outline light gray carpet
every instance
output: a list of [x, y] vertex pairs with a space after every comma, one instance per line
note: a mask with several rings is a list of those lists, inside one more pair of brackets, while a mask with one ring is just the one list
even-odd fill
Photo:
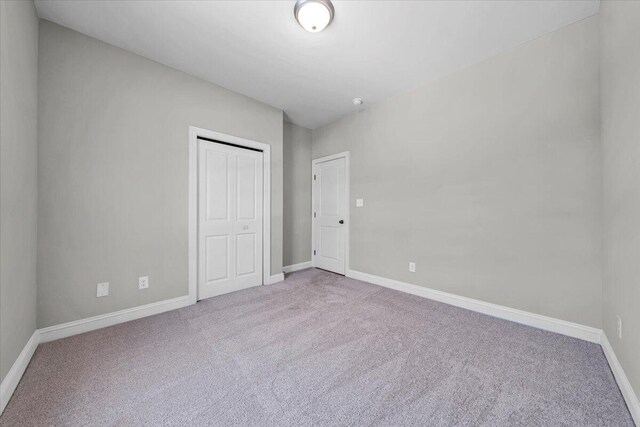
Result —
[[630, 415], [599, 346], [316, 270], [312, 269], [290, 274], [284, 282], [216, 297], [187, 308], [41, 345], [0, 420], [1, 425], [243, 425], [311, 425], [548, 426], [633, 426]]

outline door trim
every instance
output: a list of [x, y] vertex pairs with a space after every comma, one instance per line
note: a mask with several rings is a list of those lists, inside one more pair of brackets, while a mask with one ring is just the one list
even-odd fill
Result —
[[350, 193], [350, 151], [347, 151], [338, 153], [318, 158], [312, 160], [312, 169], [311, 173], [312, 185], [312, 207], [311, 211], [312, 219], [311, 263], [315, 267], [315, 259], [313, 255], [313, 251], [315, 247], [315, 228], [313, 224], [313, 213], [315, 209], [315, 186], [313, 183], [313, 174], [314, 166], [317, 164], [341, 158], [345, 158], [345, 165], [346, 197], [347, 201], [346, 206], [345, 249], [345, 273], [350, 270], [349, 253], [350, 255], [350, 226], [351, 222], [350, 217], [350, 206], [351, 202]]
[[270, 145], [263, 143], [192, 126], [189, 126], [189, 165], [188, 170], [189, 178], [188, 217], [188, 291], [189, 301], [193, 304], [197, 303], [198, 283], [198, 137], [216, 140], [221, 142], [251, 149], [261, 150], [263, 154], [263, 225], [263, 264], [262, 285], [271, 284], [271, 258], [270, 254], [271, 240], [271, 158]]

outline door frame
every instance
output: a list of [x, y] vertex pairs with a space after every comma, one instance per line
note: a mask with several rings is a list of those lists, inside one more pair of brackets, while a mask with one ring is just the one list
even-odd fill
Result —
[[350, 196], [350, 151], [346, 151], [318, 158], [312, 160], [311, 178], [312, 182], [312, 204], [311, 208], [312, 222], [311, 255], [311, 261], [312, 267], [316, 267], [313, 252], [316, 240], [313, 213], [315, 210], [315, 186], [313, 177], [314, 173], [314, 168], [317, 164], [341, 158], [345, 158], [345, 166], [346, 196], [347, 202], [345, 208], [346, 225], [345, 230], [345, 277], [350, 270], [349, 256], [350, 238], [350, 205], [351, 201]]
[[263, 260], [262, 285], [270, 284], [271, 274], [271, 255], [270, 251], [271, 243], [271, 145], [197, 127], [189, 126], [189, 164], [188, 168], [189, 178], [188, 217], [188, 293], [190, 303], [195, 304], [198, 299], [198, 180], [198, 137], [210, 139], [247, 148], [262, 150], [263, 154], [263, 250]]

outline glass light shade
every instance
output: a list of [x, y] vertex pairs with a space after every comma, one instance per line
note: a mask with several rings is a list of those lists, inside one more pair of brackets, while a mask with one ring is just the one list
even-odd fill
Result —
[[305, 1], [300, 1], [296, 4], [295, 13], [296, 19], [304, 29], [310, 32], [321, 32], [330, 23], [333, 17], [333, 9], [330, 2], [321, 1], [307, 0]]

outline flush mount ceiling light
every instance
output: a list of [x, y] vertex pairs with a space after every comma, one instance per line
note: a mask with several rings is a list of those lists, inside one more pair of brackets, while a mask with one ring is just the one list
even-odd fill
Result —
[[352, 103], [356, 106], [362, 105], [363, 103], [363, 99], [358, 97], [354, 98], [353, 97]]
[[334, 15], [334, 8], [330, 0], [297, 0], [294, 9], [294, 15], [299, 24], [306, 30], [310, 32], [320, 32], [330, 24]]

